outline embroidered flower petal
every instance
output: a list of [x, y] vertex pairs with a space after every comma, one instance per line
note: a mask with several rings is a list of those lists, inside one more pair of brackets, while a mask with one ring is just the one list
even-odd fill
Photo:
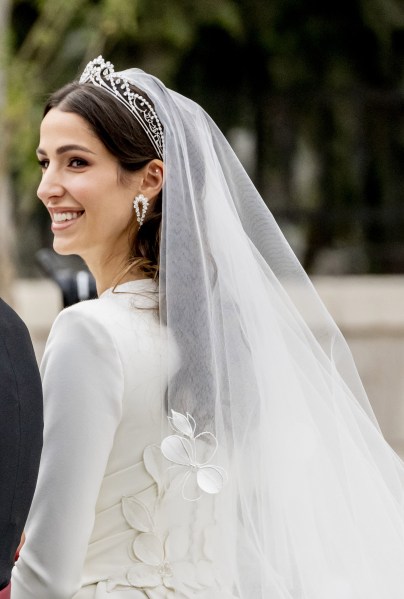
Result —
[[201, 466], [198, 470], [196, 475], [198, 486], [204, 491], [209, 494], [215, 494], [220, 492], [223, 487], [224, 481], [225, 480], [224, 471], [218, 467], [214, 466]]
[[190, 501], [196, 501], [201, 498], [200, 488], [197, 483], [197, 479], [195, 471], [189, 471], [186, 475], [182, 487], [182, 495], [185, 500]]
[[186, 416], [192, 428], [193, 435], [194, 435], [196, 428], [196, 422], [192, 415], [187, 412]]
[[218, 443], [216, 437], [212, 433], [208, 432], [203, 432], [195, 437], [195, 444], [196, 462], [201, 465], [209, 464], [215, 455], [218, 447]]
[[172, 575], [164, 575], [163, 573], [162, 578], [162, 580], [165, 588], [167, 589], [176, 590], [177, 586], [177, 584], [175, 580]]
[[161, 578], [156, 567], [146, 564], [139, 563], [135, 563], [130, 569], [127, 574], [127, 579], [131, 586], [140, 588], [147, 587], [153, 588], [159, 586], [161, 583]]
[[182, 526], [175, 526], [171, 528], [165, 543], [165, 554], [169, 557], [170, 562], [182, 560], [187, 554], [189, 550], [190, 545], [190, 541], [189, 537], [190, 533], [189, 528]]
[[171, 435], [162, 440], [161, 446], [161, 450], [165, 458], [174, 463], [181, 465], [190, 465], [193, 461], [193, 456], [192, 445], [189, 440], [176, 435]]
[[134, 497], [122, 497], [122, 508], [123, 514], [126, 520], [131, 527], [140, 532], [151, 532], [153, 528], [152, 518], [146, 506]]
[[195, 421], [190, 414], [184, 415], [171, 409], [172, 416], [168, 418], [173, 429], [177, 432], [181, 434], [185, 435], [189, 437], [193, 437], [195, 431], [196, 425]]
[[133, 542], [133, 552], [138, 559], [151, 566], [159, 566], [164, 560], [164, 550], [160, 540], [154, 533], [140, 533]]

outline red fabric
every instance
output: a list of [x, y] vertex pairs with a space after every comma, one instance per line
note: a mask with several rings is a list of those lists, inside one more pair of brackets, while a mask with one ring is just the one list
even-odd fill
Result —
[[11, 583], [9, 583], [4, 589], [0, 590], [0, 599], [10, 599], [11, 595]]

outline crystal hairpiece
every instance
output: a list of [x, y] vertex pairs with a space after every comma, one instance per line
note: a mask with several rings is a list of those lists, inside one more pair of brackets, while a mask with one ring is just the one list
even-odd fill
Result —
[[164, 141], [162, 125], [154, 109], [148, 101], [142, 96], [132, 91], [128, 80], [115, 73], [114, 66], [111, 62], [107, 61], [105, 61], [101, 55], [89, 62], [79, 80], [80, 83], [91, 83], [104, 89], [112, 95], [126, 107], [135, 117], [149, 138], [155, 149], [160, 159], [163, 159]]

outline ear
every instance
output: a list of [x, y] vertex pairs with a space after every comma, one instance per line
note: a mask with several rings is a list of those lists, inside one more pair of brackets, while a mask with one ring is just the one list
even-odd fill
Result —
[[164, 181], [164, 163], [158, 159], [152, 159], [142, 170], [142, 175], [138, 192], [141, 193], [151, 200], [154, 200], [160, 192]]

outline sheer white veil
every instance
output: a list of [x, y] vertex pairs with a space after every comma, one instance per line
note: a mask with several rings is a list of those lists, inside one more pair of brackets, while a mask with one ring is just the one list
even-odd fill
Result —
[[[346, 343], [274, 220], [222, 133], [199, 105], [164, 86], [159, 80], [135, 68], [119, 73], [148, 94], [163, 125], [165, 140], [160, 285], [160, 313], [168, 344], [169, 377], [167, 399], [172, 431], [162, 430], [162, 450], [168, 463], [182, 473], [172, 510], [166, 514], [176, 520], [193, 504], [201, 514], [208, 504], [213, 511], [201, 529], [208, 540], [207, 526], [219, 532], [213, 542], [216, 561], [213, 578], [222, 580], [220, 598], [259, 599], [402, 599], [404, 592], [404, 471], [402, 462], [383, 440]], [[204, 561], [213, 560], [210, 548]], [[215, 597], [214, 592], [196, 596]]]

